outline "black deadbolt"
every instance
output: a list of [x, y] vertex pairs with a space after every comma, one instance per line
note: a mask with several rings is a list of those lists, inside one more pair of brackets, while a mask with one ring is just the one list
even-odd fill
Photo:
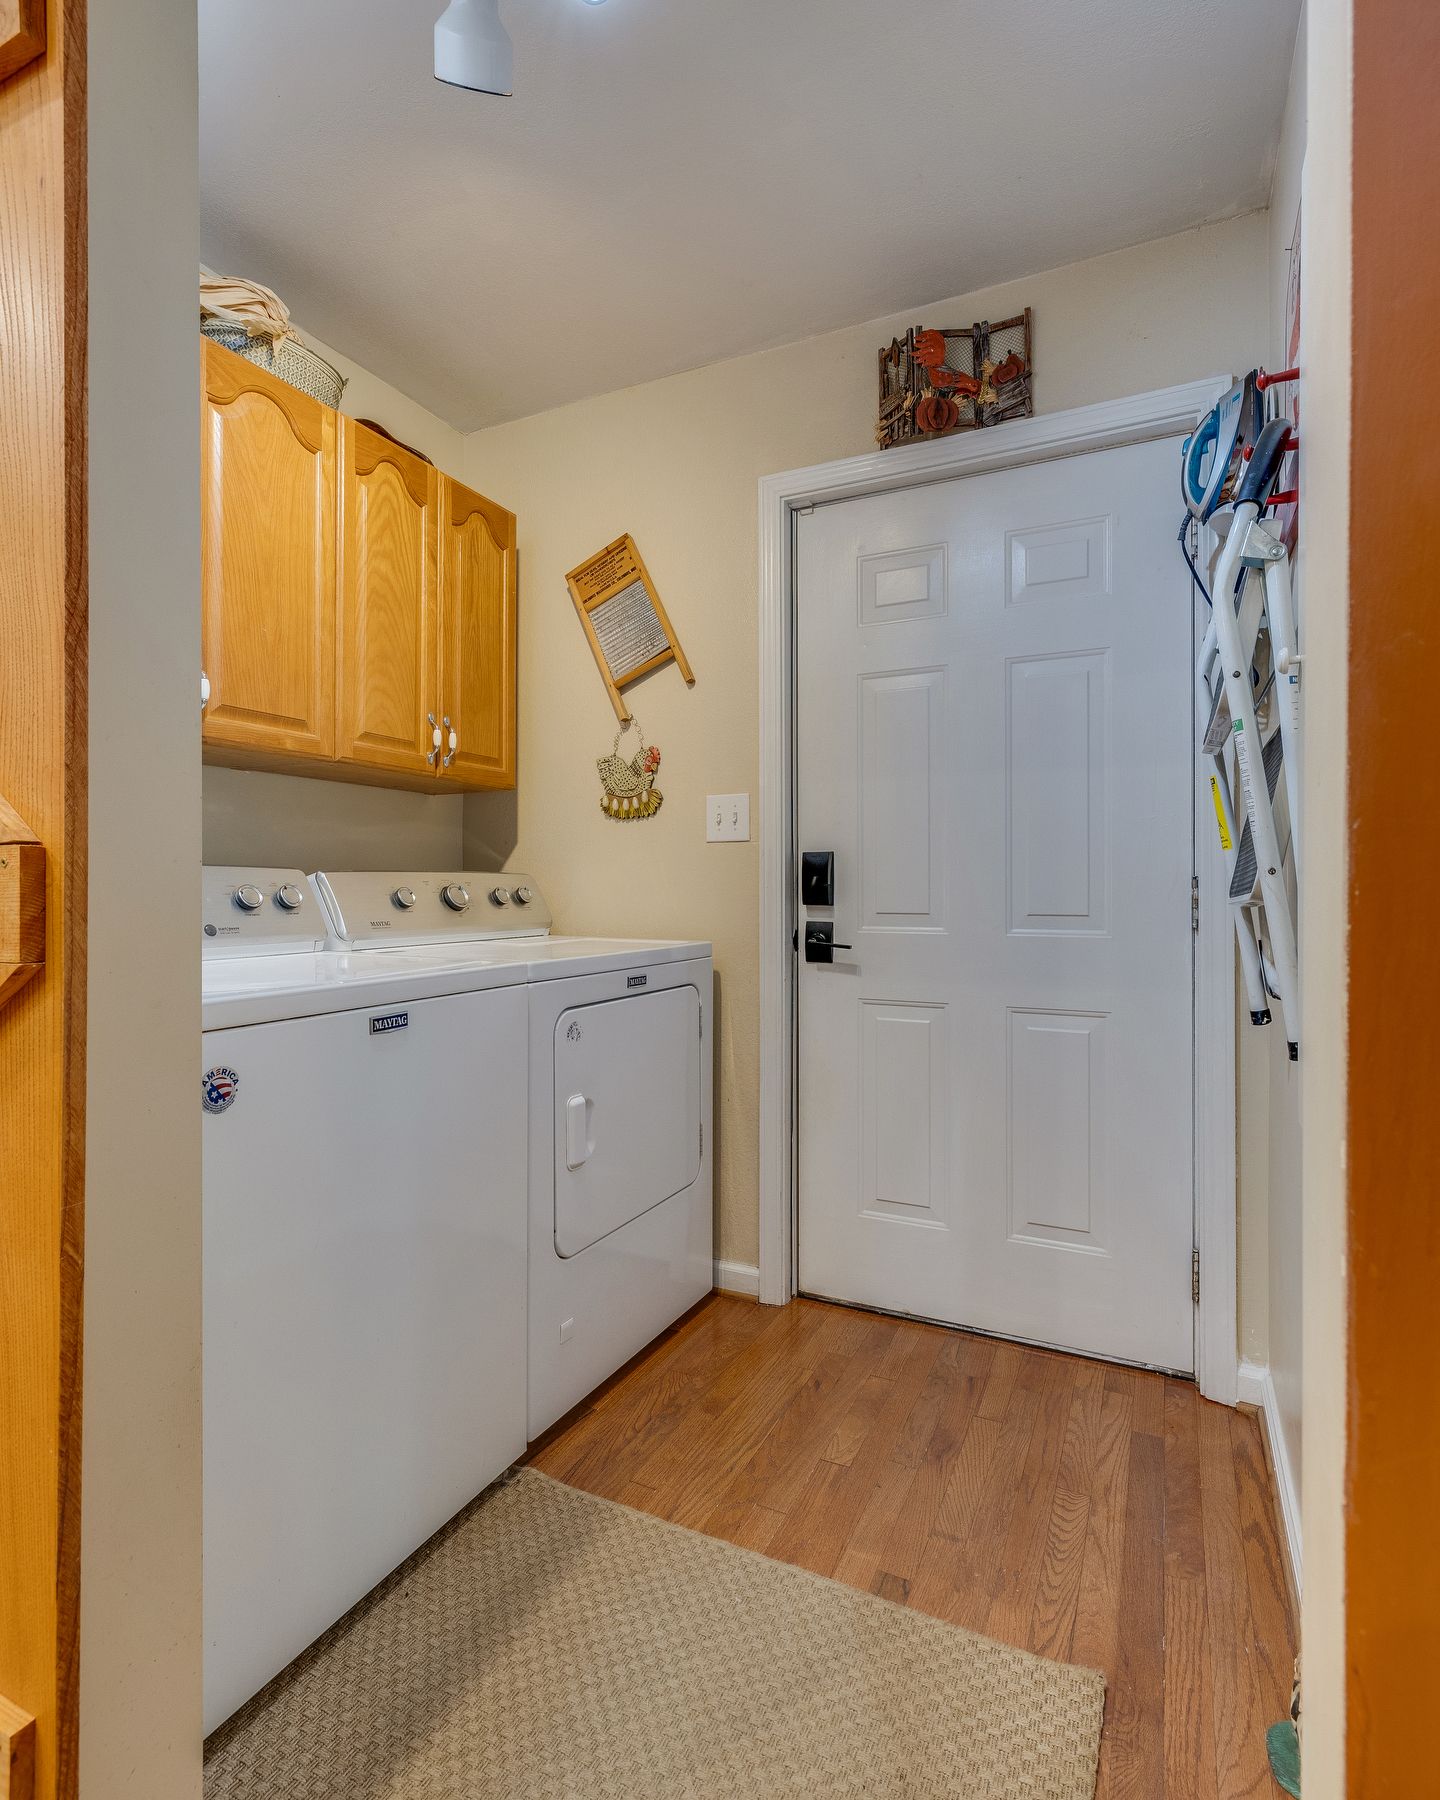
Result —
[[821, 906], [831, 908], [834, 904], [834, 853], [830, 851], [804, 851], [801, 860], [801, 903], [808, 907]]

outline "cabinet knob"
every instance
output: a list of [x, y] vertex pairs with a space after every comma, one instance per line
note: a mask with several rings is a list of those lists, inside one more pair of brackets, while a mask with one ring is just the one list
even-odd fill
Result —
[[202, 670], [200, 677], [200, 700], [202, 713], [207, 706], [211, 695], [211, 685], [207, 674]]
[[442, 742], [442, 734], [433, 712], [427, 714], [428, 723], [431, 728], [431, 739], [432, 747], [426, 758], [428, 764], [433, 765], [436, 761], [439, 754]]

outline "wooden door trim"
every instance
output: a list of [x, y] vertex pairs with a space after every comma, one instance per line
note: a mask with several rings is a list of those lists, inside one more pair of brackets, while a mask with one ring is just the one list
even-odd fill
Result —
[[0, 81], [4, 81], [43, 55], [46, 47], [46, 0], [0, 0]]
[[[1440, 665], [1440, 619], [1435, 606], [1433, 533], [1440, 468], [1434, 421], [1440, 402], [1440, 353], [1434, 334], [1440, 251], [1431, 223], [1440, 207], [1440, 114], [1433, 91], [1440, 65], [1440, 15], [1429, 0], [1384, 0], [1354, 9], [1349, 623], [1347, 1185], [1349, 1305], [1345, 1567], [1347, 1791], [1357, 1797], [1398, 1794], [1422, 1787], [1433, 1761], [1434, 1635], [1440, 1612], [1440, 1436], [1435, 1429], [1435, 1311], [1440, 1272], [1432, 1118], [1437, 1064], [1433, 1027], [1440, 996], [1431, 903], [1440, 881], [1440, 843], [1434, 794], [1434, 689]], [[1380, 373], [1378, 346], [1404, 345], [1404, 378], [1397, 386]]]
[[[795, 1293], [793, 1148], [795, 1111], [793, 776], [793, 517], [809, 506], [1187, 433], [1230, 385], [1228, 375], [1217, 378], [1005, 424], [992, 428], [763, 477], [759, 485], [759, 610], [761, 926], [760, 1228], [759, 1293], [764, 1302], [783, 1305]], [[1213, 831], [1197, 830], [1196, 856], [1203, 888], [1196, 985], [1196, 1228], [1202, 1268], [1196, 1351], [1197, 1380], [1204, 1395], [1233, 1406], [1238, 1394], [1233, 932], [1224, 898], [1227, 880]]]
[[42, 1800], [71, 1800], [78, 1793], [81, 1410], [86, 1078], [86, 982], [88, 803], [88, 200], [85, 12], [82, 0], [51, 0], [44, 55], [0, 87], [0, 138], [10, 179], [0, 186], [0, 263], [28, 269], [27, 305], [16, 312], [16, 353], [0, 359], [0, 461], [10, 474], [5, 520], [25, 520], [23, 545], [0, 545], [0, 616], [8, 670], [23, 692], [23, 708], [0, 703], [0, 787], [46, 855], [45, 968], [0, 1015], [0, 1156], [7, 1160], [0, 1226], [8, 1302], [0, 1380], [10, 1432], [0, 1459], [0, 1516], [7, 1557], [0, 1584], [0, 1687], [11, 1706], [34, 1716], [35, 1790]]
[[43, 845], [7, 801], [0, 795], [0, 1007], [43, 970], [45, 955], [45, 853]]
[[0, 1800], [32, 1800], [35, 1789], [35, 1747], [36, 1721], [33, 1715], [0, 1696]]

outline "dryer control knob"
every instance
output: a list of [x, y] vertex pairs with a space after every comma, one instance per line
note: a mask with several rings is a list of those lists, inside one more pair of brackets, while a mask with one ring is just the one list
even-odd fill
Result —
[[395, 906], [402, 910], [407, 911], [413, 909], [417, 902], [415, 891], [411, 888], [402, 885], [393, 891], [392, 900]]
[[498, 886], [490, 891], [489, 898], [493, 905], [502, 907], [509, 904], [512, 896], [504, 887]]
[[264, 896], [260, 888], [248, 882], [237, 887], [234, 896], [234, 905], [243, 912], [252, 914], [260, 909], [263, 904]]
[[441, 899], [449, 909], [458, 913], [466, 910], [470, 903], [470, 892], [460, 883], [450, 883], [441, 889]]
[[522, 885], [513, 890], [512, 898], [516, 904], [523, 906], [530, 904], [534, 897], [533, 890], [527, 886]]
[[289, 913], [299, 912], [303, 904], [304, 895], [299, 886], [293, 883], [285, 883], [278, 888], [274, 897], [276, 906]]

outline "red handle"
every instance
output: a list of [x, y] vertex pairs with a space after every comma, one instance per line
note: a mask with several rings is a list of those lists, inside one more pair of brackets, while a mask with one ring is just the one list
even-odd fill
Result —
[[1277, 372], [1269, 373], [1261, 369], [1256, 375], [1256, 386], [1261, 392], [1274, 385], [1298, 381], [1301, 372], [1297, 366]]

